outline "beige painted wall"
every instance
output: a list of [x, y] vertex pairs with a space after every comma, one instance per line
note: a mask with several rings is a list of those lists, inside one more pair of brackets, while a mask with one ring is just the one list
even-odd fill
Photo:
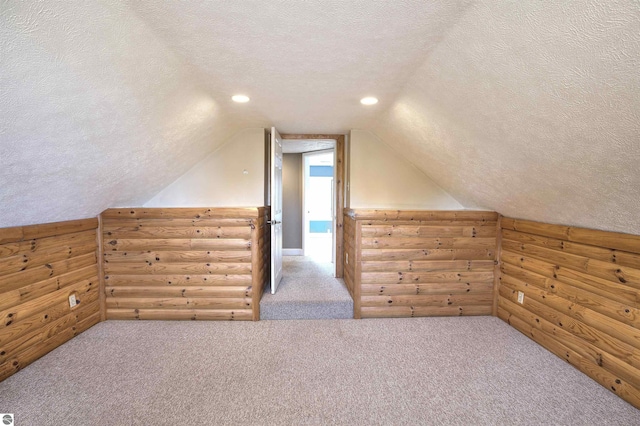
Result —
[[196, 206], [219, 207], [251, 207], [262, 206], [266, 203], [264, 199], [265, 187], [264, 179], [265, 173], [265, 137], [263, 128], [249, 128], [241, 131], [232, 137], [219, 149], [211, 153], [199, 162], [191, 169], [157, 194], [143, 206], [148, 207], [192, 207]]
[[[186, 173], [161, 191], [143, 206], [147, 207], [178, 207], [201, 206], [224, 207], [252, 207], [264, 205], [264, 130], [260, 128], [244, 129], [232, 137], [219, 149], [211, 153]], [[436, 209], [464, 209], [461, 205], [417, 168], [397, 154], [372, 133], [364, 130], [352, 130], [349, 139], [349, 186], [350, 208]], [[301, 207], [301, 155], [299, 167], [295, 178], [284, 169], [283, 182], [289, 189], [284, 188], [284, 211], [287, 216], [282, 221], [290, 224], [291, 234], [285, 229], [285, 248], [301, 248], [293, 229], [301, 229], [301, 216], [293, 212], [289, 200], [295, 204], [296, 200], [291, 198], [292, 191], [299, 191], [299, 204]], [[298, 188], [291, 184], [294, 179], [298, 179]]]
[[364, 130], [352, 130], [350, 135], [349, 152], [350, 163], [349, 172], [349, 208], [428, 209], [455, 210], [465, 208], [416, 167], [401, 157], [371, 132]]
[[302, 154], [298, 153], [296, 154], [284, 154], [283, 167], [283, 248], [290, 249], [302, 249], [302, 210], [303, 206], [302, 193], [302, 177], [303, 171]]

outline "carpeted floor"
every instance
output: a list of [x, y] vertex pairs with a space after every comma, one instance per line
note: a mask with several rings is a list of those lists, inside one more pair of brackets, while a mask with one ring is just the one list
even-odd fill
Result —
[[333, 277], [334, 265], [330, 263], [320, 263], [309, 257], [299, 256], [284, 256], [283, 261], [283, 278], [275, 295], [270, 294], [270, 288], [267, 288], [260, 304], [261, 320], [302, 319], [344, 319], [353, 318], [353, 302], [349, 294], [344, 281]]
[[496, 318], [487, 317], [359, 320], [330, 320], [235, 322], [108, 321], [97, 325], [0, 384], [0, 412], [16, 414], [16, 425], [219, 425], [234, 424], [266, 425], [317, 424], [376, 425], [406, 424], [503, 425], [640, 425], [640, 412], [564, 362]]

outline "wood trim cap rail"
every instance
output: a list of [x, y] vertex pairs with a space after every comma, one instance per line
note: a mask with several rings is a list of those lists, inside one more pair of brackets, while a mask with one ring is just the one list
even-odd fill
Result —
[[491, 221], [496, 221], [498, 217], [498, 213], [491, 211], [470, 211], [423, 210], [394, 210], [372, 209], [346, 209], [345, 214], [354, 219], [359, 220], [468, 220]]
[[520, 219], [508, 218], [502, 218], [501, 227], [505, 229], [539, 235], [553, 238], [562, 239], [572, 242], [632, 252], [640, 254], [640, 235], [611, 232], [578, 227], [549, 224]]
[[84, 219], [51, 223], [34, 225], [30, 225], [7, 228], [0, 228], [0, 244], [10, 243], [55, 236], [64, 234], [96, 229], [98, 226], [98, 222], [97, 218]]

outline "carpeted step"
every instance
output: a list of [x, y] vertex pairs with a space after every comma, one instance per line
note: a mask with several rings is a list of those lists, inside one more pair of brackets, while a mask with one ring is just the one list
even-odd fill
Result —
[[343, 300], [341, 301], [275, 301], [265, 303], [261, 303], [261, 320], [281, 320], [304, 319], [348, 319], [353, 318], [353, 300]]
[[353, 318], [353, 302], [343, 279], [333, 278], [333, 264], [317, 262], [313, 258], [298, 256], [284, 256], [283, 261], [283, 277], [275, 295], [271, 294], [268, 287], [260, 303], [261, 315], [261, 320], [319, 319], [348, 319]]

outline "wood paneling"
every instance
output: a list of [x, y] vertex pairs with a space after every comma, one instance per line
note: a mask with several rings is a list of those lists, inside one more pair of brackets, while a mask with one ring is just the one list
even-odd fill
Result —
[[495, 256], [496, 260], [494, 267], [494, 273], [493, 294], [494, 298], [492, 308], [492, 315], [497, 317], [498, 313], [498, 295], [500, 282], [501, 272], [500, 268], [499, 261], [502, 251], [502, 228], [501, 230], [503, 216], [499, 215], [497, 220], [496, 227], [497, 234], [496, 239], [496, 247]]
[[[503, 218], [501, 222], [502, 232], [502, 249], [500, 257], [500, 280], [498, 296], [498, 316], [552, 352], [561, 357], [622, 398], [640, 409], [640, 271], [640, 236], [541, 223], [517, 219]], [[517, 301], [520, 292], [524, 297], [521, 302]]]
[[161, 208], [157, 209], [109, 209], [101, 214], [103, 262], [102, 267], [104, 273], [106, 318], [111, 319], [174, 319], [259, 320], [259, 304], [269, 268], [269, 245], [268, 208]]
[[354, 301], [354, 318], [360, 318], [360, 311], [355, 302], [360, 299], [355, 294], [356, 285], [355, 281], [356, 275], [356, 265], [357, 261], [356, 254], [356, 240], [355, 236], [356, 230], [356, 221], [352, 218], [346, 215], [345, 214], [343, 221], [344, 234], [343, 243], [344, 252], [343, 255], [343, 263], [344, 281], [352, 298]]
[[495, 260], [498, 216], [495, 212], [471, 211], [401, 211], [379, 210], [348, 210], [345, 215], [345, 251], [349, 258], [349, 264], [345, 255], [345, 280], [354, 300], [355, 317], [397, 317], [467, 315], [489, 315], [493, 312], [494, 294]]
[[[100, 321], [99, 288], [97, 249], [98, 220], [87, 219], [29, 226], [0, 229], [0, 381], [6, 378], [88, 328]], [[69, 298], [74, 293], [78, 303], [73, 309], [69, 304]]]
[[252, 277], [252, 320], [257, 322], [260, 318], [260, 303], [266, 284], [270, 279], [271, 249], [270, 251], [271, 241], [271, 227], [268, 223], [270, 215], [270, 209], [265, 207], [262, 217], [258, 220], [258, 224], [256, 228], [252, 229], [252, 246], [251, 253]]

